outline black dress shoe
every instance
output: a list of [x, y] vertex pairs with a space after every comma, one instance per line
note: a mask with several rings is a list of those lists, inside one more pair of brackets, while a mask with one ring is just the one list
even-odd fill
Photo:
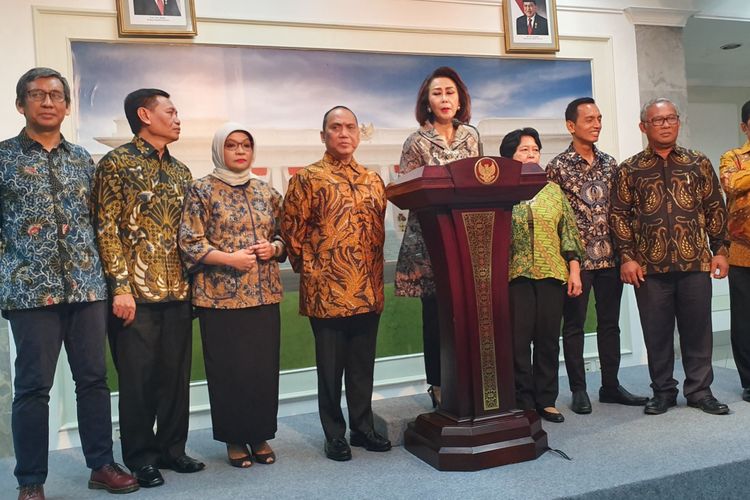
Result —
[[160, 486], [164, 484], [164, 480], [159, 470], [154, 466], [149, 464], [135, 470], [133, 474], [141, 487], [147, 488]]
[[335, 439], [327, 440], [325, 447], [325, 452], [327, 457], [332, 460], [339, 461], [346, 461], [351, 460], [352, 456], [350, 447], [349, 446], [344, 438], [333, 438]]
[[391, 450], [392, 446], [389, 440], [372, 430], [366, 433], [362, 433], [351, 431], [350, 436], [350, 442], [352, 446], [363, 447], [368, 451], [383, 452]]
[[172, 460], [164, 460], [159, 465], [160, 468], [169, 469], [179, 473], [192, 473], [200, 471], [205, 468], [205, 464], [186, 455], [184, 455]]
[[632, 394], [619, 384], [617, 387], [606, 387], [602, 386], [599, 391], [599, 401], [602, 403], [612, 403], [630, 406], [644, 406], [649, 401], [649, 397], [637, 396]]
[[650, 415], [656, 415], [665, 413], [670, 407], [674, 407], [677, 405], [676, 401], [676, 397], [662, 396], [654, 396], [653, 398], [649, 399], [644, 408], [644, 413]]
[[572, 411], [578, 414], [589, 414], [592, 412], [592, 408], [590, 400], [588, 395], [585, 390], [579, 390], [577, 391], [573, 391], [572, 396], [572, 401], [570, 407]]
[[750, 402], [750, 388], [744, 388], [742, 394], [742, 399], [747, 402]]
[[550, 422], [559, 423], [564, 422], [564, 416], [560, 413], [549, 412], [543, 408], [537, 408], [537, 413], [544, 419]]
[[708, 395], [697, 401], [688, 401], [688, 406], [698, 408], [707, 413], [715, 415], [723, 415], [729, 413], [729, 408], [727, 405], [720, 402], [712, 395]]

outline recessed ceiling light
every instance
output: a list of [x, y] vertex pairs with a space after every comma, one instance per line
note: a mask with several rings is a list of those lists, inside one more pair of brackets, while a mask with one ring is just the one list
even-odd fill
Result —
[[728, 44], [722, 45], [720, 48], [723, 50], [731, 50], [736, 49], [742, 46], [742, 44], [740, 43], [730, 43]]

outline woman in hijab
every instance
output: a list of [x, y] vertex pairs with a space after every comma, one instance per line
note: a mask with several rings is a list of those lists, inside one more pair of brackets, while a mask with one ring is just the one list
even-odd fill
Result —
[[199, 318], [211, 410], [214, 439], [225, 442], [230, 465], [243, 468], [250, 467], [253, 461], [269, 464], [277, 459], [267, 441], [274, 438], [277, 426], [280, 330], [279, 302], [283, 296], [278, 263], [286, 258], [285, 246], [279, 234], [282, 196], [271, 187], [251, 174], [251, 167], [254, 157], [254, 138], [245, 126], [237, 123], [226, 123], [216, 132], [213, 139], [212, 156], [215, 169], [211, 174], [194, 182], [186, 197], [179, 233], [179, 244], [185, 263], [192, 275], [192, 302]]

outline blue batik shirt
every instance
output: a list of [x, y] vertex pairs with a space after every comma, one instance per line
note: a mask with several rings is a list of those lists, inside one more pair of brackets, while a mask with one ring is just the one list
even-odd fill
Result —
[[97, 248], [91, 218], [91, 192], [95, 167], [88, 151], [63, 139], [57, 147], [48, 153], [40, 144], [29, 137], [24, 128], [18, 136], [0, 143], [0, 307], [3, 311], [34, 308], [63, 303], [77, 303], [107, 299], [106, 286]]

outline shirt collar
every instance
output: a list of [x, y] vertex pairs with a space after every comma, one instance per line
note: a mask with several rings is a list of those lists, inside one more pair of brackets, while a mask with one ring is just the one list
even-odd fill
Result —
[[[588, 162], [576, 151], [572, 141], [569, 146], [565, 152], [571, 161], [576, 163], [580, 162], [584, 162], [588, 164]], [[592, 145], [592, 150], [594, 154], [594, 164], [601, 162], [601, 153], [595, 144]]]
[[334, 158], [330, 153], [326, 152], [323, 159], [325, 163], [334, 167], [339, 168], [348, 167], [357, 172], [362, 172], [362, 167], [358, 163], [353, 156], [349, 163], [345, 163], [339, 160]]
[[739, 153], [750, 153], [750, 140], [749, 140], [745, 142], [745, 143], [742, 147], [738, 148]]
[[[676, 144], [669, 152], [668, 157], [674, 155], [683, 155], [686, 150], [682, 147]], [[661, 156], [656, 153], [650, 145], [647, 145], [643, 152], [646, 156], [650, 157], [657, 156], [661, 158]]]
[[433, 124], [429, 121], [420, 128], [420, 133], [431, 142], [444, 149], [449, 149], [447, 148], [455, 149], [462, 143], [466, 141], [471, 134], [468, 127], [461, 125], [457, 126], [452, 144], [448, 145], [444, 139], [436, 130]]
[[[135, 135], [132, 140], [132, 143], [140, 153], [147, 157], [154, 155], [158, 158], [158, 151], [150, 143], [139, 136]], [[167, 160], [171, 157], [167, 146], [165, 146], [164, 151], [162, 158], [163, 160]]]
[[[24, 152], [28, 152], [32, 147], [37, 146], [41, 149], [44, 147], [37, 141], [31, 138], [26, 131], [25, 126], [20, 132], [17, 137], [19, 141]], [[61, 138], [60, 142], [56, 148], [61, 147], [67, 152], [71, 152], [71, 144], [66, 140], [61, 133]]]

